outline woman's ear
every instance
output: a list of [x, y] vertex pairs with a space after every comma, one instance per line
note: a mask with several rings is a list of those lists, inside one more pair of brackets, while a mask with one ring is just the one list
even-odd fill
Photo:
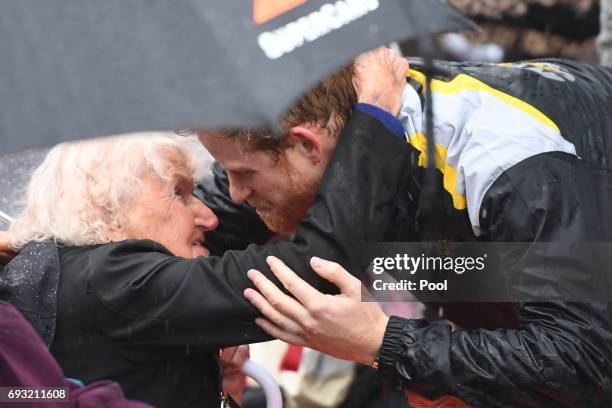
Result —
[[321, 129], [315, 127], [295, 126], [289, 130], [289, 136], [292, 140], [294, 149], [298, 152], [303, 155], [314, 164], [321, 162], [323, 155], [323, 149], [324, 149], [322, 141]]
[[116, 224], [108, 226], [107, 233], [107, 235], [111, 242], [116, 242], [121, 241], [127, 239], [127, 235], [125, 230], [125, 226], [122, 226], [124, 220], [122, 220]]

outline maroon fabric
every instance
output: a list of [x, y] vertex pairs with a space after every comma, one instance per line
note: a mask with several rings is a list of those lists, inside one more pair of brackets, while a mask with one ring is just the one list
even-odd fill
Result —
[[299, 369], [300, 363], [302, 359], [303, 347], [295, 345], [289, 344], [286, 352], [281, 362], [279, 367], [280, 371], [293, 371], [297, 372]]
[[150, 405], [135, 401], [126, 400], [120, 387], [117, 383], [109, 381], [99, 381], [82, 388], [66, 380], [59, 365], [54, 359], [36, 332], [20, 312], [7, 302], [0, 301], [0, 387], [70, 387], [70, 402], [44, 402], [0, 403], [1, 408], [15, 408], [19, 407], [30, 408], [40, 407], [49, 408], [64, 408], [69, 407], [92, 408], [96, 407], [111, 408], [146, 408]]

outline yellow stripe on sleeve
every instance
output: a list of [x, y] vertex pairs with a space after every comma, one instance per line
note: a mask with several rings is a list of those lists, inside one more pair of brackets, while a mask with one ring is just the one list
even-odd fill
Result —
[[[443, 185], [445, 189], [452, 197], [454, 207], [458, 210], [463, 210], [467, 208], [466, 196], [457, 192], [457, 170], [446, 162], [447, 148], [437, 143], [435, 144], [436, 152], [436, 166], [443, 174]], [[422, 167], [427, 167], [427, 142], [424, 134], [420, 133], [410, 135], [408, 142], [420, 152], [418, 165]]]
[[[472, 77], [465, 74], [459, 74], [449, 82], [442, 81], [436, 79], [432, 80], [432, 92], [443, 94], [455, 94], [462, 91], [476, 91], [485, 92], [492, 95], [501, 100], [523, 111], [548, 127], [560, 133], [560, 130], [554, 122], [539, 110], [533, 106], [522, 100], [493, 88], [486, 84]], [[425, 87], [425, 75], [421, 72], [410, 69], [408, 75], [416, 80]]]

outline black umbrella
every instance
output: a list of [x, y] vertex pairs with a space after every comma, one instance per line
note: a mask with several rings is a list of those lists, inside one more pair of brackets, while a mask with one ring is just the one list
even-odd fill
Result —
[[254, 0], [250, 1], [170, 0], [81, 0], [72, 2], [61, 0], [21, 0], [0, 2], [0, 152], [6, 153], [33, 147], [48, 146], [64, 140], [144, 130], [189, 127], [270, 127], [296, 98], [320, 78], [346, 63], [363, 51], [393, 40], [414, 38], [417, 34], [458, 30], [472, 27], [459, 13], [441, 0]]

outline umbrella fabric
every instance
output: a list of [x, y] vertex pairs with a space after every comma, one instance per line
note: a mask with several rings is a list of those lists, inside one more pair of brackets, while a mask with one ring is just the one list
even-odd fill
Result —
[[146, 130], [191, 127], [269, 127], [274, 125], [282, 112], [312, 84], [366, 50], [396, 39], [409, 39], [421, 34], [471, 28], [470, 23], [442, 0], [255, 0], [249, 1], [173, 0], [82, 0], [75, 2], [60, 0], [21, 0], [0, 2], [0, 154], [36, 147], [48, 146], [64, 140]]

